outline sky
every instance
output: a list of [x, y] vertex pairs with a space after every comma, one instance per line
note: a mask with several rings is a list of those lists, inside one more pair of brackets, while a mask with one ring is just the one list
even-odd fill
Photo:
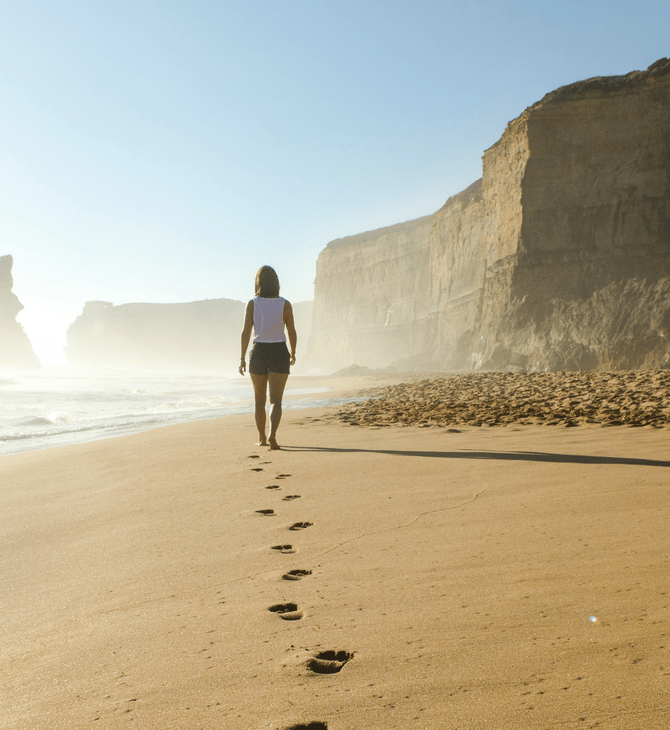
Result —
[[507, 123], [554, 88], [583, 79], [640, 70], [670, 53], [670, 1], [416, 0], [188, 0], [4, 0], [0, 1], [0, 254], [14, 255], [14, 291], [26, 309], [18, 316], [44, 365], [64, 364], [65, 331], [90, 299], [113, 302], [183, 302], [224, 297], [245, 301], [252, 297], [255, 271], [267, 263], [278, 271], [284, 296], [294, 302], [312, 299], [317, 256], [331, 240], [434, 213], [451, 196], [481, 177], [481, 155], [501, 136]]

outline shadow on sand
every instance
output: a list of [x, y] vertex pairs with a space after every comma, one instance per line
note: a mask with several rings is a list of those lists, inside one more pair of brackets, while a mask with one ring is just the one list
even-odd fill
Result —
[[557, 463], [566, 463], [600, 465], [624, 465], [661, 467], [670, 468], [670, 461], [636, 458], [552, 453], [525, 451], [480, 451], [472, 450], [450, 451], [417, 451], [347, 448], [317, 447], [282, 445], [282, 450], [297, 452], [354, 453], [374, 453], [390, 455], [420, 457], [452, 459], [473, 459], [519, 461], [531, 461]]

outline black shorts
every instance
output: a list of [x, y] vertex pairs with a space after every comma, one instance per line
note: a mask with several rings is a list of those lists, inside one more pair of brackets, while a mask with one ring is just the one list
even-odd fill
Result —
[[270, 372], [276, 373], [289, 374], [290, 370], [290, 355], [285, 342], [273, 342], [271, 343], [254, 343], [250, 354], [249, 363], [249, 373], [256, 375], [266, 375]]

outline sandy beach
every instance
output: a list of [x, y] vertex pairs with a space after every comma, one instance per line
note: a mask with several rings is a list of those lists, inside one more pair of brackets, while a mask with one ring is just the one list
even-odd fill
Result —
[[[605, 425], [589, 413], [571, 423], [525, 414], [499, 425], [474, 425], [417, 411], [408, 424], [391, 415], [414, 386], [398, 386], [395, 403], [285, 412], [278, 453], [254, 446], [255, 430], [251, 415], [167, 427], [120, 438], [0, 458], [1, 631], [0, 728], [15, 730], [107, 728], [266, 730], [309, 727], [313, 730], [588, 728], [661, 730], [670, 726], [670, 505], [670, 429], [663, 420], [668, 406], [662, 380], [637, 398], [647, 425]], [[363, 378], [343, 388], [379, 384]]]

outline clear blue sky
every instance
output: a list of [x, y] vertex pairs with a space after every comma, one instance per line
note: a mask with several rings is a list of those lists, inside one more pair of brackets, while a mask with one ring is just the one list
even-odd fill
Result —
[[284, 295], [295, 302], [312, 298], [316, 259], [329, 240], [429, 214], [481, 175], [481, 154], [501, 136], [507, 123], [552, 89], [581, 79], [642, 69], [670, 52], [670, 1], [575, 1], [301, 0], [194, 0], [175, 2], [168, 0], [2, 0], [0, 14], [0, 252], [14, 255], [14, 290], [27, 309], [19, 316], [44, 362], [56, 362], [66, 329], [87, 300], [173, 302], [223, 297], [245, 300], [252, 296], [254, 271], [266, 262], [278, 270]]

